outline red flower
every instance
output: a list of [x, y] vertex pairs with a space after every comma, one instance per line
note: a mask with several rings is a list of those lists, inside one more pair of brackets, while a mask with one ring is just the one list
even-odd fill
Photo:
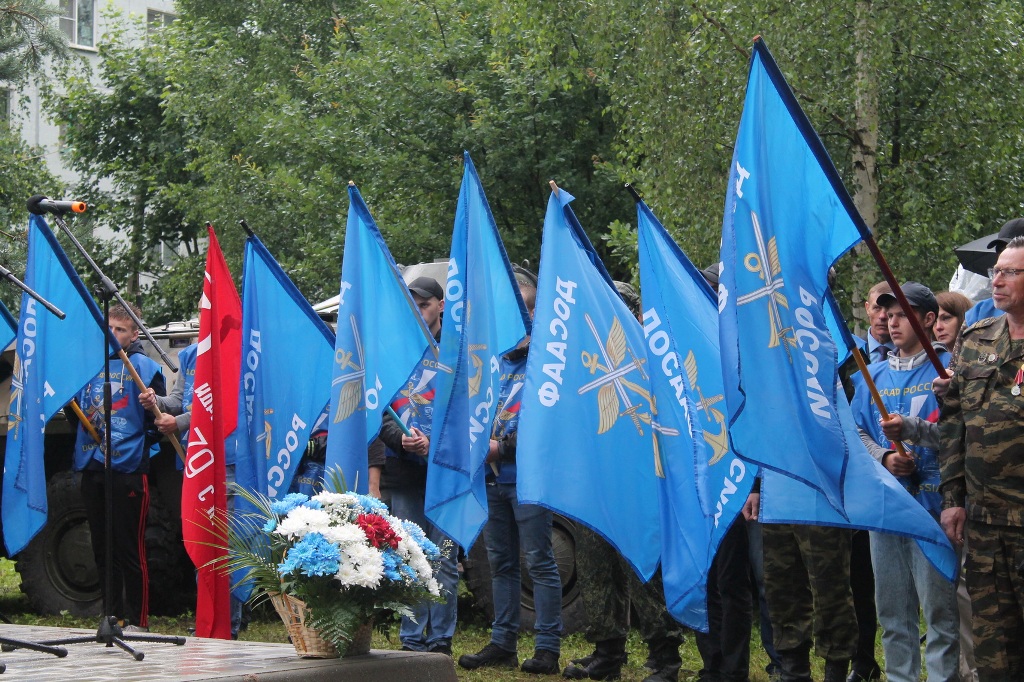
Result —
[[389, 545], [391, 549], [396, 549], [401, 539], [394, 531], [385, 519], [374, 514], [360, 514], [357, 518], [356, 523], [364, 532], [370, 544], [376, 548], [381, 548]]

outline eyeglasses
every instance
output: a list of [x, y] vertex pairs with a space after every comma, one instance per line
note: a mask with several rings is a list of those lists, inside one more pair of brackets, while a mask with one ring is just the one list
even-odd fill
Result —
[[994, 279], [997, 275], [1001, 275], [1009, 279], [1015, 278], [1022, 273], [1024, 273], [1024, 269], [994, 267], [988, 269], [988, 274], [990, 279]]

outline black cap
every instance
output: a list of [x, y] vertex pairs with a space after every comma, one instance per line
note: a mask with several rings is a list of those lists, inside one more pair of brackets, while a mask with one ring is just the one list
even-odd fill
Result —
[[[937, 301], [933, 293], [928, 287], [916, 282], [908, 281], [901, 286], [901, 290], [912, 307], [916, 308], [924, 312], [933, 312], [938, 314], [939, 308]], [[879, 295], [876, 300], [877, 304], [884, 307], [888, 307], [898, 300], [894, 294], [890, 292], [886, 292]]]
[[705, 268], [701, 272], [706, 281], [712, 286], [710, 287], [717, 289], [719, 284], [720, 272], [720, 263], [715, 263]]
[[1020, 236], [1024, 236], [1024, 218], [1015, 218], [1005, 223], [999, 231], [997, 237], [988, 244], [988, 249], [1005, 247], [1008, 242], [1014, 238]]
[[427, 299], [431, 298], [444, 299], [444, 293], [440, 284], [434, 278], [427, 276], [423, 276], [414, 280], [408, 285], [408, 289], [413, 293]]

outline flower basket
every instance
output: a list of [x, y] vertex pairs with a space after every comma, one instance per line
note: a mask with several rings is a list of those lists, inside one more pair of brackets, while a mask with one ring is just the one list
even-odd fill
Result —
[[242, 572], [237, 581], [253, 583], [253, 601], [269, 598], [285, 625], [299, 656], [317, 658], [359, 655], [369, 652], [374, 621], [412, 613], [410, 605], [426, 600], [440, 600], [440, 587], [432, 571], [441, 553], [416, 524], [393, 517], [381, 501], [363, 495], [325, 490], [311, 498], [295, 492], [275, 501], [239, 489], [239, 495], [252, 511], [237, 512], [230, 518], [228, 555], [219, 568], [229, 573]]
[[305, 602], [285, 594], [275, 594], [270, 597], [272, 604], [285, 625], [292, 643], [298, 655], [307, 658], [339, 658], [339, 651], [333, 644], [320, 637], [318, 631], [306, 625], [307, 610]]

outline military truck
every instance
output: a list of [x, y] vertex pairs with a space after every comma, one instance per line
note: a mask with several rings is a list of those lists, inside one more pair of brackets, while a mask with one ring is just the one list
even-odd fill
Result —
[[[93, 557], [87, 524], [76, 475], [71, 469], [75, 432], [60, 412], [46, 425], [45, 464], [48, 483], [49, 521], [36, 538], [14, 559], [22, 581], [21, 588], [37, 612], [55, 614], [65, 611], [80, 616], [99, 615], [101, 608], [101, 581]], [[147, 555], [150, 575], [150, 607], [153, 614], [177, 615], [195, 606], [194, 569], [183, 547], [180, 522], [181, 474], [175, 467], [176, 452], [165, 440], [158, 455], [151, 460], [150, 486], [151, 503], [146, 534]], [[555, 514], [553, 542], [563, 586], [563, 620], [567, 633], [582, 629], [586, 621], [575, 570], [575, 522]], [[460, 559], [464, 578], [477, 606], [490, 621], [493, 617], [489, 563], [482, 538]], [[176, 358], [177, 352], [194, 342], [198, 335], [198, 321], [173, 322], [149, 331], [170, 357]], [[0, 458], [5, 451], [13, 345], [4, 352], [0, 364]], [[447, 260], [405, 267], [402, 273], [407, 282], [421, 276], [430, 276], [445, 284]], [[533, 625], [533, 591], [523, 559], [522, 622], [525, 628]], [[337, 317], [338, 296], [313, 306], [321, 318], [334, 326]], [[159, 362], [159, 354], [146, 343], [148, 355]], [[165, 368], [164, 373], [170, 387], [176, 376]]]
[[[59, 411], [46, 426], [44, 455], [49, 512], [48, 522], [27, 547], [14, 557], [16, 569], [21, 576], [21, 587], [35, 611], [57, 615], [63, 611], [80, 616], [100, 615], [102, 577], [97, 571], [77, 475], [72, 470], [75, 430]], [[174, 464], [175, 454], [169, 443], [163, 442], [159, 456], [152, 457], [150, 476], [150, 506], [145, 537], [150, 579], [150, 609], [155, 614], [177, 614], [194, 607], [195, 587], [193, 568], [182, 543], [180, 518], [181, 476]], [[14, 349], [13, 344], [0, 357], [0, 459], [5, 455]], [[197, 324], [176, 323], [154, 330], [154, 335], [172, 356], [197, 335]], [[164, 370], [169, 382], [174, 380], [172, 373]], [[160, 360], [155, 350], [151, 355]]]

